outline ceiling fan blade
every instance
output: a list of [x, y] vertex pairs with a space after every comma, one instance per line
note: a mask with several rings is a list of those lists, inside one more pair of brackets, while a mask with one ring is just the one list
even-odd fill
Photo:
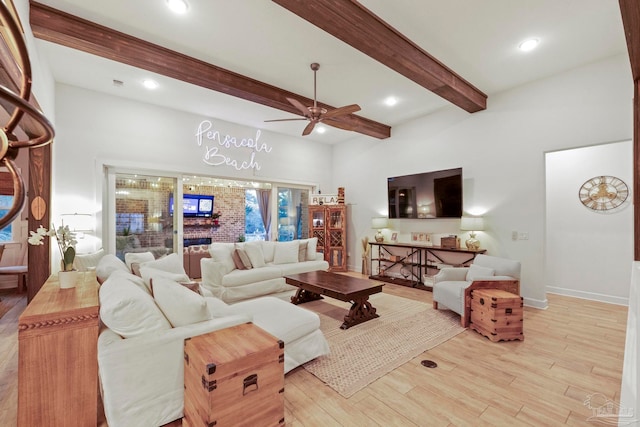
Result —
[[317, 121], [313, 120], [307, 125], [303, 131], [302, 136], [305, 136], [311, 133], [313, 130]]
[[300, 110], [305, 117], [309, 115], [309, 111], [307, 107], [305, 106], [299, 101], [293, 98], [286, 98], [290, 103]]
[[289, 121], [307, 120], [309, 120], [306, 118], [292, 118], [288, 119], [282, 119], [266, 120], [263, 122], [272, 122]]
[[343, 115], [351, 114], [355, 112], [359, 111], [362, 109], [356, 104], [352, 104], [335, 109], [328, 112], [323, 115], [324, 118], [329, 118], [338, 116]]
[[351, 131], [355, 129], [355, 128], [356, 127], [349, 123], [340, 121], [333, 119], [330, 118], [326, 118], [322, 120], [324, 124], [348, 131]]

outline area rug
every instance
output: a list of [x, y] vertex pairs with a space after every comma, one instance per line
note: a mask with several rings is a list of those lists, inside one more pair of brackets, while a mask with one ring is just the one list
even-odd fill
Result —
[[329, 298], [301, 305], [319, 314], [321, 323], [320, 327], [329, 343], [331, 352], [303, 365], [304, 369], [311, 373], [344, 397], [348, 398], [372, 382], [424, 352], [450, 339], [465, 330], [460, 324], [460, 317], [447, 310], [434, 310], [431, 305], [387, 294], [381, 293], [370, 296], [370, 300], [380, 317], [352, 327], [346, 330], [339, 329], [349, 305]]

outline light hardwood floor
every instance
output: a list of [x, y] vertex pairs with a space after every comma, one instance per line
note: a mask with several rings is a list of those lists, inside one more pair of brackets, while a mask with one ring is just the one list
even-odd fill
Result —
[[[287, 426], [551, 426], [593, 426], [598, 424], [588, 420], [595, 412], [584, 404], [591, 395], [599, 405], [608, 401], [618, 402], [622, 371], [627, 312], [626, 307], [549, 294], [548, 310], [524, 309], [524, 341], [494, 343], [469, 329], [443, 344], [423, 354], [379, 379], [347, 400], [300, 367], [292, 371], [285, 377], [285, 418]], [[17, 319], [25, 304], [22, 300], [0, 320], [0, 426], [15, 426], [17, 406]], [[432, 293], [386, 284], [384, 292], [432, 304]], [[428, 358], [439, 363], [436, 369], [423, 368], [419, 362]], [[169, 426], [181, 426], [179, 420]]]

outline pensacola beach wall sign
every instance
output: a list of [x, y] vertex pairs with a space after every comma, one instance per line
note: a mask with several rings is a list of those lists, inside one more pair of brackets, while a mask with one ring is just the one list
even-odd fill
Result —
[[256, 160], [256, 153], [270, 153], [272, 149], [268, 144], [259, 141], [261, 135], [261, 131], [257, 129], [255, 138], [244, 138], [240, 139], [226, 133], [223, 137], [220, 131], [214, 129], [211, 121], [207, 120], [203, 120], [199, 125], [195, 135], [197, 143], [199, 147], [204, 147], [203, 162], [213, 166], [225, 166], [233, 168], [237, 170], [244, 170], [249, 169], [260, 170], [261, 166]]

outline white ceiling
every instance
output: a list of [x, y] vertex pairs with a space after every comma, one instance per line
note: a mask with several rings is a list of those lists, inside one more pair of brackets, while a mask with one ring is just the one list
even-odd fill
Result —
[[[318, 100], [336, 107], [356, 103], [363, 107], [358, 115], [393, 126], [430, 113], [446, 105], [444, 100], [295, 15], [273, 2], [266, 0], [189, 0], [190, 8], [186, 15], [174, 15], [166, 8], [164, 0], [40, 0], [41, 3], [303, 96], [313, 99], [313, 74], [309, 67], [313, 61], [321, 64], [318, 74]], [[618, 1], [607, 0], [360, 0], [362, 4], [466, 80], [488, 95], [488, 110], [495, 93], [627, 51]], [[267, 123], [263, 120], [300, 117], [285, 112], [246, 101], [47, 42], [38, 40], [37, 48], [50, 64], [55, 81], [267, 130], [299, 136], [306, 123], [302, 121]], [[353, 133], [329, 127], [324, 135], [314, 132], [305, 138], [331, 144], [355, 137]], [[528, 37], [538, 37], [542, 43], [530, 54], [519, 51], [517, 45]], [[152, 76], [161, 87], [152, 92], [141, 87], [141, 80]], [[382, 100], [391, 95], [398, 98], [398, 104], [392, 108], [385, 106]], [[113, 79], [124, 81], [124, 87], [114, 87]]]

